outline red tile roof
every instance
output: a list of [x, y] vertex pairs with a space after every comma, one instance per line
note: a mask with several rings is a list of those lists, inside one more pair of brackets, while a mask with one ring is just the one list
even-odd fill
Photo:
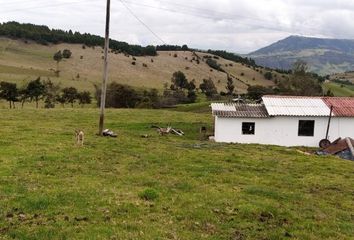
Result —
[[343, 117], [354, 117], [354, 98], [352, 97], [324, 97], [323, 100], [329, 108], [332, 106], [333, 106], [333, 114], [334, 116]]

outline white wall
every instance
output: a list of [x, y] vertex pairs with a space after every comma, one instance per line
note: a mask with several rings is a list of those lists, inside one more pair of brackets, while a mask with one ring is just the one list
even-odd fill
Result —
[[[320, 140], [325, 138], [328, 120], [328, 117], [282, 117], [260, 118], [224, 118], [216, 117], [215, 122], [215, 141], [219, 142], [240, 143], [251, 143], [266, 144], [286, 146], [301, 146], [318, 147]], [[354, 118], [338, 118], [332, 117], [329, 135], [329, 140], [332, 141], [340, 137], [350, 137], [354, 138]], [[307, 136], [298, 136], [298, 128], [299, 120], [315, 120], [314, 136], [311, 137]], [[242, 135], [242, 122], [255, 122], [255, 135]]]

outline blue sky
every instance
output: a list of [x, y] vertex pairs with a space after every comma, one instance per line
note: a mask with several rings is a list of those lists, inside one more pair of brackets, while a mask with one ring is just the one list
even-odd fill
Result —
[[[354, 1], [350, 0], [246, 0], [196, 0], [192, 1], [180, 0], [112, 0], [111, 37], [115, 39], [143, 45], [154, 44], [162, 44], [161, 39], [168, 44], [186, 44], [194, 48], [209, 49], [221, 49], [241, 53], [247, 53], [258, 49], [290, 35], [298, 35], [320, 37], [354, 39]], [[104, 36], [105, 4], [107, 0], [12, 0], [14, 1], [0, 0], [0, 22], [9, 21], [27, 22], [46, 25], [50, 27], [96, 34]], [[129, 12], [128, 8], [155, 33], [160, 37], [158, 39]]]

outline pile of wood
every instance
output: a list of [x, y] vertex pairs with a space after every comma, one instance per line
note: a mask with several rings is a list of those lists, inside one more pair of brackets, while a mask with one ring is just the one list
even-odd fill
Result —
[[321, 154], [330, 155], [336, 155], [342, 158], [350, 160], [354, 160], [354, 139], [350, 138], [346, 138], [342, 139], [343, 138], [339, 138], [333, 142], [328, 146], [320, 151]]
[[161, 135], [174, 134], [179, 136], [183, 136], [184, 134], [184, 132], [183, 131], [179, 129], [175, 129], [170, 126], [169, 126], [166, 128], [162, 128], [158, 126], [154, 125], [151, 126], [152, 128], [156, 128], [157, 132]]

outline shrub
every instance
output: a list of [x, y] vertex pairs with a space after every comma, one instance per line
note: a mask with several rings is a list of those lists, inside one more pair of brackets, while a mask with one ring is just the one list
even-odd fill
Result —
[[133, 62], [130, 64], [135, 65], [136, 65], [136, 62]]
[[216, 70], [224, 72], [222, 71], [224, 71], [218, 63], [214, 60], [210, 58], [207, 58], [206, 63], [208, 66]]
[[71, 57], [72, 56], [72, 52], [68, 49], [64, 49], [62, 54], [63, 58], [66, 58], [67, 59]]
[[264, 74], [265, 79], [270, 80], [272, 80], [273, 76], [271, 72], [269, 72], [269, 71]]
[[147, 189], [146, 189], [142, 192], [139, 193], [139, 197], [144, 200], [148, 201], [152, 201], [158, 198], [159, 197], [158, 193], [155, 189], [149, 188]]

